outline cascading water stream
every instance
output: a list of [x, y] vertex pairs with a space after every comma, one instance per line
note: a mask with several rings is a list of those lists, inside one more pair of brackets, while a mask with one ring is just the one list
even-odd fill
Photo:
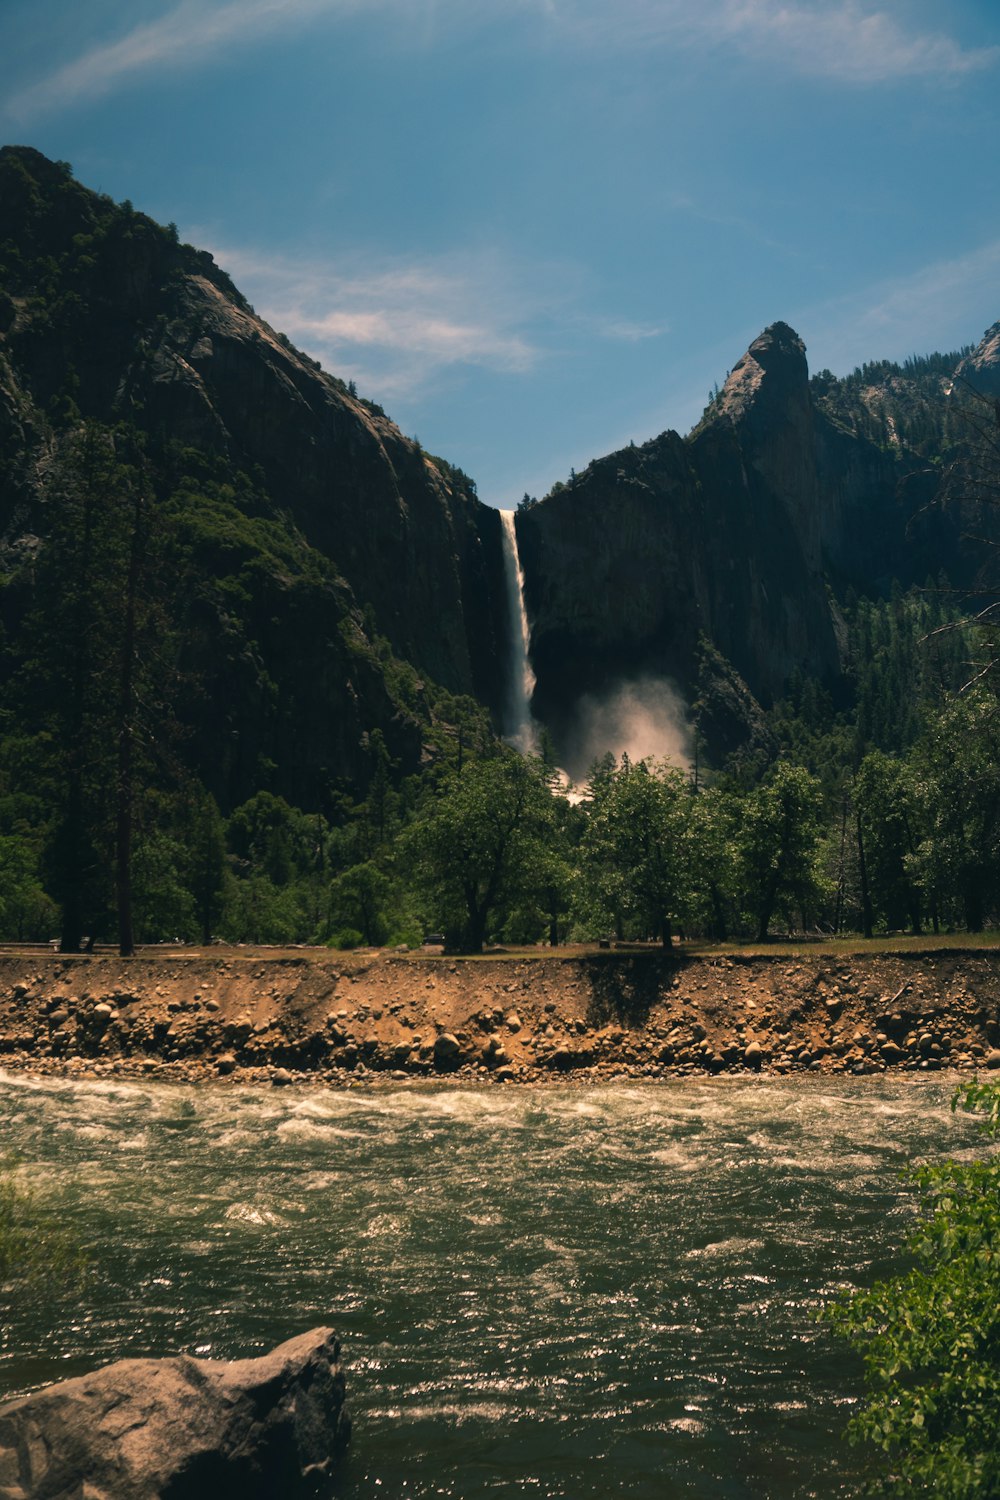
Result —
[[523, 576], [519, 555], [514, 511], [501, 511], [503, 559], [508, 611], [507, 676], [508, 686], [505, 719], [505, 738], [523, 754], [536, 753], [538, 746], [537, 727], [533, 718], [530, 705], [535, 685], [535, 676], [529, 658], [530, 631], [524, 599]]

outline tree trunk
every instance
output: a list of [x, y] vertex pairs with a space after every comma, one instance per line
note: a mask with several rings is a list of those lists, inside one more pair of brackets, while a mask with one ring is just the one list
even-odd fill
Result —
[[466, 927], [466, 942], [462, 945], [465, 951], [472, 954], [480, 954], [483, 950], [485, 939], [485, 917], [477, 915], [476, 917], [470, 917]]
[[[92, 604], [95, 504], [93, 471], [88, 468], [83, 493], [83, 530], [76, 569], [75, 635], [70, 691], [66, 754], [67, 800], [61, 840], [62, 912], [60, 952], [79, 953], [83, 936], [84, 906], [84, 853], [85, 839], [83, 778], [86, 749], [86, 708], [90, 669], [91, 640], [94, 626]], [[87, 450], [87, 465], [94, 463], [93, 453]]]
[[769, 926], [777, 896], [779, 881], [779, 875], [776, 871], [769, 879], [763, 893], [761, 902], [758, 912], [758, 925], [756, 938], [757, 942], [766, 942], [768, 938]]
[[125, 597], [125, 610], [121, 654], [119, 709], [117, 799], [116, 818], [116, 889], [120, 956], [126, 957], [134, 955], [131, 871], [133, 820], [133, 773], [135, 694], [136, 608], [142, 544], [141, 536], [142, 496], [136, 492]]
[[861, 823], [860, 812], [856, 810], [856, 832], [859, 860], [859, 873], [861, 888], [863, 923], [864, 936], [869, 939], [873, 937], [873, 916], [865, 853], [864, 841]]
[[968, 931], [974, 933], [982, 932], [984, 925], [984, 913], [982, 895], [982, 887], [974, 878], [965, 882], [965, 888], [963, 892], [963, 904], [965, 916], [965, 924]]
[[82, 847], [83, 843], [82, 788], [79, 770], [70, 764], [66, 811], [62, 831], [60, 858], [63, 863], [63, 877], [64, 883], [61, 918], [60, 949], [61, 953], [76, 953], [80, 951], [83, 935], [83, 892]]
[[467, 884], [465, 892], [465, 900], [467, 916], [465, 932], [464, 950], [471, 953], [482, 953], [489, 908], [485, 901], [480, 902], [475, 887]]
[[845, 863], [848, 809], [848, 803], [846, 793], [842, 800], [842, 815], [837, 887], [834, 920], [834, 936], [838, 935], [840, 931], [842, 922], [845, 887]]
[[709, 892], [713, 910], [714, 922], [714, 935], [717, 941], [725, 941], [728, 935], [724, 907], [719, 888], [716, 882], [712, 881], [709, 887]]

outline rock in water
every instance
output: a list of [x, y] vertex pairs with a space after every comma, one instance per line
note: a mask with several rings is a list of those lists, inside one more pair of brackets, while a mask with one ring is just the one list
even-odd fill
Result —
[[319, 1328], [288, 1341], [265, 1356], [229, 1363], [181, 1356], [163, 1359], [126, 1360], [0, 1406], [0, 1497], [4, 1500], [175, 1500], [272, 1500], [323, 1493], [337, 1457], [350, 1439], [350, 1420], [345, 1409], [339, 1342], [330, 1330]]

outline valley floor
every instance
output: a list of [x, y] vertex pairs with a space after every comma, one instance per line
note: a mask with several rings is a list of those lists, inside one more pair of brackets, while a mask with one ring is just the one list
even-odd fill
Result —
[[873, 1074], [887, 1069], [1000, 1068], [1000, 948], [955, 940], [899, 939], [858, 950], [857, 943], [742, 950], [567, 949], [454, 958], [437, 953], [333, 953], [324, 949], [149, 949], [129, 961], [106, 954], [64, 956], [41, 949], [0, 949], [0, 1065], [48, 1073], [154, 1075], [180, 1080], [227, 1079], [357, 1085], [387, 1077], [446, 1075], [458, 1081], [532, 1082], [569, 1077], [586, 1080], [749, 1071]]

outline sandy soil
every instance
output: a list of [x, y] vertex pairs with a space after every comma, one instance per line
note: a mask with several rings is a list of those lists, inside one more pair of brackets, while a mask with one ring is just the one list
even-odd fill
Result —
[[702, 957], [598, 951], [459, 959], [436, 954], [335, 954], [325, 950], [214, 948], [148, 951], [128, 961], [109, 954], [63, 956], [42, 950], [0, 950], [0, 1066], [63, 1073], [161, 1074], [171, 1078], [359, 1084], [387, 1077], [447, 1074], [458, 1080], [537, 1081], [572, 1076], [585, 1080], [745, 1070], [873, 1073], [887, 1069], [1000, 1068], [1000, 951], [975, 948], [869, 955], [738, 954]]

